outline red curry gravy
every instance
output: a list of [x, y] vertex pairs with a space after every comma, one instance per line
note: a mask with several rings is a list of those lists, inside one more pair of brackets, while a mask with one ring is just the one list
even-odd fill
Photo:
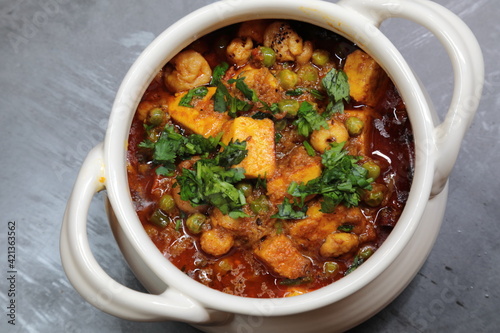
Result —
[[[332, 32], [300, 22], [263, 20], [246, 22], [208, 34], [189, 46], [162, 69], [150, 84], [139, 105], [131, 127], [128, 145], [128, 180], [136, 210], [146, 232], [162, 254], [188, 276], [212, 288], [234, 295], [267, 298], [293, 296], [321, 288], [347, 275], [366, 260], [381, 245], [397, 222], [406, 202], [413, 174], [414, 152], [410, 122], [403, 102], [392, 82], [373, 59], [350, 42]], [[182, 197], [181, 175], [197, 168], [200, 160], [213, 159], [236, 140], [245, 141], [247, 154], [243, 161], [225, 168], [229, 171], [239, 166], [244, 172], [244, 178], [229, 185], [244, 197], [231, 214], [205, 201], [198, 205]], [[291, 194], [290, 185], [305, 184], [323, 175], [328, 168], [322, 163], [327, 151], [341, 141], [348, 158], [355, 157], [355, 164], [362, 167], [370, 184], [356, 190], [352, 196], [359, 199], [356, 204], [343, 201], [327, 209], [321, 205], [327, 196], [319, 193], [307, 195], [302, 202]], [[183, 156], [178, 152], [172, 163], [159, 160], [161, 138], [166, 128], [184, 137], [196, 134], [206, 138], [218, 138], [223, 143], [213, 151]], [[331, 99], [324, 80], [332, 70], [346, 74], [349, 87], [347, 99], [341, 100], [342, 107], [326, 117]], [[248, 105], [236, 111], [216, 111], [217, 98], [225, 86], [229, 96], [234, 96]], [[301, 128], [310, 114], [303, 110], [316, 113], [319, 124], [306, 123], [310, 130]], [[279, 214], [285, 201], [291, 203], [292, 219]], [[218, 83], [213, 82], [217, 66], [228, 63]], [[189, 92], [195, 96], [186, 103], [180, 103]], [[248, 91], [237, 87], [239, 77]], [[252, 99], [248, 92], [253, 92], [256, 97]]]

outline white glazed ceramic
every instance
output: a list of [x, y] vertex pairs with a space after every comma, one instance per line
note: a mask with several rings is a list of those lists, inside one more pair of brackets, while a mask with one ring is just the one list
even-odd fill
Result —
[[[344, 0], [336, 4], [315, 0], [225, 0], [203, 7], [182, 19], [163, 32], [141, 55], [126, 75], [116, 97], [104, 143], [94, 148], [84, 162], [66, 209], [61, 234], [61, 257], [66, 274], [75, 288], [87, 301], [107, 313], [129, 320], [171, 320], [188, 322], [207, 332], [274, 332], [279, 329], [289, 332], [327, 332], [344, 331], [371, 317], [396, 297], [413, 278], [427, 257], [435, 240], [444, 214], [447, 192], [446, 183], [458, 153], [461, 141], [478, 106], [483, 80], [483, 60], [477, 41], [462, 21], [443, 7], [426, 0]], [[411, 121], [415, 140], [416, 162], [414, 179], [407, 203], [399, 222], [385, 242], [371, 258], [351, 274], [330, 285], [304, 295], [279, 299], [254, 299], [229, 295], [209, 288], [189, 278], [163, 257], [144, 231], [132, 205], [126, 175], [126, 153], [129, 128], [139, 100], [154, 75], [166, 62], [186, 46], [202, 35], [233, 23], [260, 18], [294, 19], [314, 24], [331, 30], [352, 40], [379, 62], [397, 86], [406, 104]], [[404, 18], [421, 24], [437, 36], [449, 55], [455, 76], [454, 94], [446, 118], [439, 123], [424, 90], [400, 54], [377, 27], [386, 19], [394, 17]], [[151, 294], [136, 292], [114, 281], [99, 265], [90, 251], [86, 230], [88, 209], [93, 195], [103, 189], [107, 189], [110, 224], [117, 242], [131, 268]]]

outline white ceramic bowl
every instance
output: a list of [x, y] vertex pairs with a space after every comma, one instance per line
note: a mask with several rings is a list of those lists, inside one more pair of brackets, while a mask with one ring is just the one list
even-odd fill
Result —
[[[117, 93], [104, 143], [94, 148], [85, 160], [68, 203], [61, 232], [61, 257], [66, 274], [77, 291], [90, 303], [106, 312], [125, 319], [138, 320], [171, 320], [188, 322], [208, 332], [274, 332], [279, 329], [289, 332], [326, 332], [343, 331], [369, 318], [395, 298], [412, 279], [427, 257], [440, 227], [446, 201], [446, 182], [457, 156], [461, 141], [478, 106], [483, 80], [483, 60], [477, 41], [462, 21], [443, 7], [426, 0], [344, 0], [336, 4], [315, 0], [226, 0], [203, 7], [180, 20], [157, 37], [132, 66]], [[393, 80], [406, 104], [414, 133], [416, 157], [415, 174], [408, 201], [399, 221], [385, 242], [370, 259], [351, 274], [328, 286], [300, 296], [276, 299], [255, 299], [229, 295], [205, 286], [191, 279], [164, 258], [146, 234], [133, 208], [126, 176], [126, 154], [128, 133], [138, 102], [152, 78], [165, 63], [186, 46], [204, 34], [237, 22], [266, 18], [289, 19], [307, 22], [333, 31], [351, 40], [377, 60]], [[382, 21], [392, 17], [404, 18], [419, 23], [436, 35], [448, 53], [455, 73], [454, 93], [449, 110], [443, 122], [439, 123], [424, 90], [400, 54], [378, 28]], [[86, 233], [87, 213], [92, 197], [103, 188], [107, 190], [110, 223], [117, 242], [131, 268], [151, 294], [140, 293], [117, 283], [104, 272], [91, 254]]]

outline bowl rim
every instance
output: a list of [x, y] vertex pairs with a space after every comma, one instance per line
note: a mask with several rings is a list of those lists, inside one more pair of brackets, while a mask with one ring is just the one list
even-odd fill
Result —
[[[345, 298], [368, 284], [383, 272], [398, 256], [411, 238], [420, 220], [430, 196], [435, 161], [432, 154], [433, 138], [433, 122], [429, 104], [414, 74], [395, 47], [365, 16], [337, 4], [316, 0], [270, 1], [266, 0], [244, 1], [235, 0], [217, 2], [207, 5], [184, 17], [165, 30], [148, 46], [130, 68], [118, 90], [112, 110], [104, 144], [106, 187], [111, 205], [124, 232], [137, 253], [145, 263], [169, 288], [173, 288], [210, 309], [250, 315], [267, 316], [287, 315], [314, 310]], [[126, 174], [126, 158], [129, 129], [137, 106], [146, 88], [156, 73], [168, 60], [193, 41], [204, 35], [227, 25], [258, 18], [292, 19], [314, 24], [339, 34], [356, 43], [379, 63], [392, 79], [405, 102], [412, 125], [415, 145], [415, 174], [406, 206], [398, 222], [386, 240], [370, 259], [349, 275], [329, 285], [302, 295], [286, 298], [261, 299], [230, 295], [208, 287], [190, 278], [178, 269], [157, 249], [144, 230], [133, 207]]]

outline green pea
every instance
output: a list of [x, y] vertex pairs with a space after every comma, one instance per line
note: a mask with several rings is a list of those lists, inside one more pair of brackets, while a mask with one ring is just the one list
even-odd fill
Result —
[[251, 195], [253, 191], [253, 188], [251, 184], [246, 182], [241, 182], [236, 185], [236, 187], [237, 189], [242, 191], [245, 197], [247, 197]]
[[227, 272], [231, 270], [232, 270], [232, 265], [229, 259], [225, 258], [225, 259], [220, 260], [218, 264], [219, 267], [222, 271]]
[[174, 207], [175, 209], [175, 202], [172, 196], [168, 194], [164, 194], [160, 199], [158, 203], [158, 206], [162, 211], [167, 213], [173, 210]]
[[312, 63], [318, 66], [323, 66], [327, 63], [328, 63], [330, 56], [328, 51], [320, 49], [317, 49], [313, 51], [312, 58]]
[[276, 55], [275, 51], [271, 48], [262, 46], [260, 49], [261, 52], [263, 57], [262, 64], [266, 67], [270, 67], [275, 63], [276, 59]]
[[364, 122], [360, 118], [353, 116], [350, 117], [345, 120], [345, 125], [350, 136], [355, 136], [360, 135], [364, 127]]
[[156, 126], [160, 125], [163, 121], [164, 119], [164, 111], [160, 108], [154, 108], [150, 110], [148, 116], [148, 121], [151, 125]]
[[278, 73], [277, 77], [279, 81], [279, 82], [283, 89], [288, 90], [294, 88], [298, 81], [298, 76], [296, 73], [289, 69], [283, 69]]
[[189, 216], [186, 221], [186, 225], [189, 231], [195, 234], [197, 234], [201, 232], [202, 231], [202, 227], [206, 220], [206, 216], [200, 213], [196, 213]]
[[287, 121], [286, 119], [282, 119], [275, 122], [275, 130], [278, 131], [282, 131], [287, 125]]
[[379, 206], [382, 202], [384, 198], [384, 193], [380, 190], [371, 190], [373, 191], [369, 191], [365, 192], [365, 194], [363, 198], [363, 200], [367, 205], [371, 207], [375, 207]]
[[250, 209], [256, 214], [267, 213], [269, 210], [269, 202], [266, 196], [265, 195], [261, 195], [254, 200], [250, 203]]
[[358, 255], [359, 258], [363, 260], [363, 261], [368, 259], [374, 252], [373, 248], [372, 248], [368, 246], [368, 247], [363, 248], [359, 250]]
[[170, 220], [168, 216], [161, 210], [160, 209], [156, 209], [153, 213], [149, 220], [149, 222], [161, 228], [165, 228], [168, 224]]
[[278, 107], [281, 112], [284, 112], [288, 114], [286, 115], [292, 116], [296, 116], [300, 106], [298, 101], [293, 99], [284, 99], [278, 102]]
[[376, 179], [379, 177], [381, 171], [379, 166], [375, 163], [370, 161], [363, 164], [362, 167], [367, 170], [367, 176], [375, 180]]
[[336, 275], [339, 270], [339, 265], [335, 262], [325, 262], [323, 266], [323, 272], [329, 275]]
[[318, 80], [319, 76], [318, 70], [313, 66], [310, 64], [306, 64], [299, 69], [297, 73], [298, 76], [302, 81], [315, 82]]
[[155, 127], [147, 132], [147, 136], [150, 141], [153, 142], [157, 142], [159, 138], [161, 135], [162, 129], [158, 127]]

